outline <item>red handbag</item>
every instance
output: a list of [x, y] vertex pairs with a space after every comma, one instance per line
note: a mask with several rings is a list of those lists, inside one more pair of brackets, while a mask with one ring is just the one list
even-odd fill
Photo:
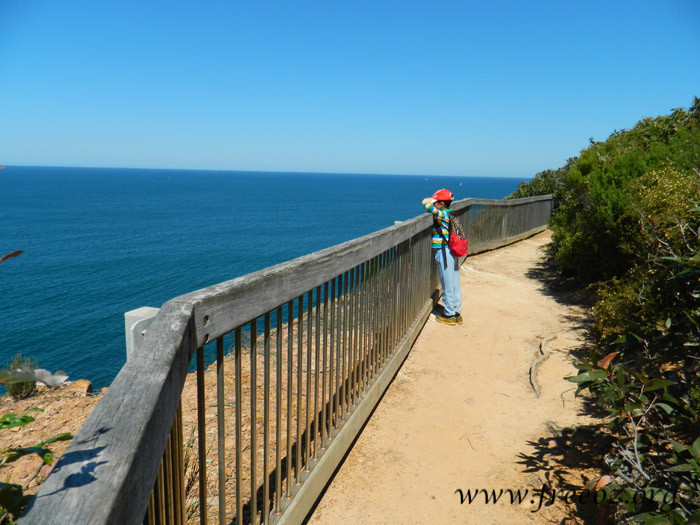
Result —
[[468, 242], [466, 238], [460, 238], [456, 233], [452, 232], [449, 238], [448, 246], [453, 255], [457, 257], [461, 257], [467, 255], [468, 251]]

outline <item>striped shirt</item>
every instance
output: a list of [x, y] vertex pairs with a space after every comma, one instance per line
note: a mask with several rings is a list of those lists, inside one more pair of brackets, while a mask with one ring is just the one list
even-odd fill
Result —
[[[449, 212], [438, 210], [431, 202], [424, 205], [427, 211], [431, 213], [437, 221], [446, 239], [449, 238]], [[432, 233], [432, 241], [431, 245], [433, 249], [440, 249], [443, 243], [443, 239], [440, 234], [434, 223]]]

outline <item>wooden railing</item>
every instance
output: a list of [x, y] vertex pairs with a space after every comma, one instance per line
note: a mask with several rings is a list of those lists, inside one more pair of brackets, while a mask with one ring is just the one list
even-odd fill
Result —
[[[424, 214], [370, 235], [168, 301], [162, 307], [111, 386], [64, 453], [20, 522], [24, 524], [113, 524], [209, 522], [216, 519], [219, 523], [270, 522], [298, 523], [304, 519], [403, 362], [437, 300], [437, 277], [430, 247], [431, 216]], [[468, 234], [471, 254], [501, 246], [545, 229], [551, 215], [552, 199], [548, 196], [506, 201], [468, 199], [453, 204], [454, 213]], [[192, 358], [196, 358], [196, 384], [185, 387]], [[205, 368], [209, 354], [214, 364]], [[208, 441], [214, 435], [216, 448]]]

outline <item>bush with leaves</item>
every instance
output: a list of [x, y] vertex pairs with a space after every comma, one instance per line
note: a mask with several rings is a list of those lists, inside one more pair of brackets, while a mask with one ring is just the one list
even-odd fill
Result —
[[[700, 519], [700, 389], [700, 204], [684, 199], [688, 191], [698, 192], [698, 175], [665, 172], [662, 178], [659, 173], [650, 173], [636, 195], [640, 211], [644, 212], [641, 234], [647, 249], [637, 266], [621, 278], [608, 283], [594, 309], [603, 342], [616, 336], [615, 349], [599, 361], [596, 355], [578, 363], [579, 374], [568, 379], [578, 384], [578, 391], [590, 390], [597, 402], [607, 408], [613, 419], [608, 427], [618, 438], [615, 448], [606, 457], [614, 481], [605, 488], [613, 500], [621, 502], [618, 509], [620, 519], [648, 523], [687, 523], [691, 518]], [[635, 494], [644, 494], [644, 498], [633, 499]]]
[[524, 182], [519, 185], [517, 190], [506, 198], [512, 199], [551, 194], [558, 194], [562, 191], [559, 185], [566, 167], [555, 170], [545, 170], [535, 175], [530, 181]]
[[642, 176], [655, 170], [674, 169], [680, 172], [690, 172], [700, 166], [700, 98], [695, 98], [689, 110], [676, 109], [670, 115], [642, 119], [630, 130], [615, 131], [604, 143], [594, 141], [576, 157], [568, 160], [564, 167], [540, 173], [528, 183], [521, 186], [513, 196], [527, 196], [553, 192], [557, 206], [551, 225], [554, 232], [550, 253], [561, 271], [585, 283], [607, 280], [622, 275], [633, 266], [635, 245], [630, 245], [628, 233], [638, 230], [639, 223], [634, 211], [635, 201], [630, 186]]
[[692, 251], [697, 220], [694, 200], [700, 198], [700, 173], [682, 172], [672, 169], [663, 169], [645, 174], [629, 186], [630, 199], [633, 203], [629, 211], [637, 225], [620, 243], [626, 247], [633, 264], [624, 274], [599, 284], [597, 288], [600, 299], [594, 307], [597, 327], [603, 337], [609, 337], [619, 333], [638, 332], [645, 327], [654, 327], [666, 321], [667, 312], [686, 309], [693, 298], [685, 292], [684, 284], [672, 279], [678, 268], [678, 260], [668, 259]]
[[[12, 399], [17, 400], [24, 399], [30, 396], [35, 390], [36, 382], [32, 380], [20, 381], [11, 383], [6, 386], [7, 393]], [[8, 369], [15, 370], [24, 367], [37, 368], [37, 361], [27, 357], [23, 357], [20, 351], [11, 361], [9, 361], [6, 365]]]

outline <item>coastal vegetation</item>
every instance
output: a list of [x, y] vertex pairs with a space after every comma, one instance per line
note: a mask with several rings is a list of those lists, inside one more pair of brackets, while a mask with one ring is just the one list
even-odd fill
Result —
[[[619, 521], [650, 523], [686, 523], [700, 518], [700, 98], [695, 98], [689, 109], [674, 109], [670, 114], [639, 121], [631, 130], [615, 131], [605, 142], [590, 140], [590, 145], [559, 168], [538, 173], [530, 182], [521, 185], [511, 198], [553, 193], [556, 208], [551, 223], [554, 238], [547, 251], [561, 276], [594, 290], [596, 299], [593, 309], [595, 350], [577, 362], [578, 375], [567, 378], [592, 395], [593, 402], [609, 411], [607, 431], [616, 438], [604, 459], [609, 471], [597, 484], [609, 496], [606, 501], [617, 500], [616, 517]], [[644, 498], [625, 497], [644, 493]]]
[[[17, 400], [27, 398], [35, 391], [36, 381], [29, 379], [30, 380], [12, 382], [6, 385], [7, 393], [12, 399]], [[27, 357], [23, 357], [20, 351], [13, 359], [7, 363], [7, 369], [14, 370], [20, 369], [23, 367], [37, 368], [36, 360]]]

